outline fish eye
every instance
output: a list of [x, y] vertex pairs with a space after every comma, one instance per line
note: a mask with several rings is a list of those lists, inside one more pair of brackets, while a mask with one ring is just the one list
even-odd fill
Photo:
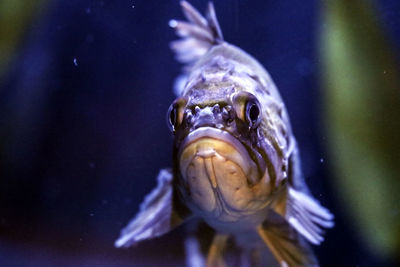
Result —
[[259, 102], [256, 97], [252, 94], [247, 92], [239, 92], [232, 96], [232, 103], [236, 113], [237, 117], [241, 120], [245, 122], [249, 125], [249, 128], [256, 128], [259, 124], [261, 120], [261, 107]]
[[167, 123], [169, 127], [172, 132], [175, 132], [177, 128], [182, 123], [183, 119], [183, 111], [186, 104], [186, 99], [182, 98], [178, 98], [171, 104], [168, 110], [167, 115]]
[[246, 118], [251, 127], [255, 127], [258, 126], [259, 119], [260, 115], [260, 110], [258, 105], [255, 101], [249, 100], [246, 105]]

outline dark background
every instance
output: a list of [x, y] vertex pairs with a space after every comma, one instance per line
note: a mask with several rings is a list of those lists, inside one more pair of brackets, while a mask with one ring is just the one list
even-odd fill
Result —
[[[165, 122], [166, 110], [173, 99], [172, 84], [181, 70], [167, 44], [177, 38], [167, 24], [170, 18], [183, 19], [178, 1], [91, 1], [87, 0], [61, 1], [50, 1], [28, 28], [14, 58], [0, 82], [0, 266], [168, 266], [183, 264], [183, 232], [179, 229], [160, 239], [145, 242], [132, 249], [114, 249], [113, 244], [121, 229], [135, 213], [144, 196], [155, 186], [155, 178], [160, 168], [171, 166], [171, 150], [172, 138]], [[322, 266], [381, 266], [395, 264], [380, 258], [366, 248], [363, 240], [346, 214], [345, 203], [338, 202], [340, 192], [334, 188], [323, 125], [322, 102], [322, 90], [319, 85], [318, 33], [323, 27], [321, 20], [322, 4], [318, 1], [285, 0], [277, 1], [215, 1], [216, 11], [226, 40], [242, 48], [257, 58], [269, 71], [284, 98], [301, 151], [304, 172], [314, 195], [336, 215], [336, 227], [326, 233], [326, 241], [319, 247], [315, 248]], [[400, 1], [383, 0], [376, 5], [378, 16], [397, 49], [400, 43]], [[190, 3], [203, 11], [207, 2], [197, 0]]]

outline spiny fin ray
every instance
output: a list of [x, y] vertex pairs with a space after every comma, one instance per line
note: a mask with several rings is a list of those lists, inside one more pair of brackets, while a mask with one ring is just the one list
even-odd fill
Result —
[[[188, 22], [173, 20], [170, 21], [169, 25], [174, 28], [178, 36], [183, 38], [179, 41], [173, 41], [170, 46], [176, 55], [176, 59], [180, 62], [186, 64], [185, 68], [186, 68], [194, 63], [201, 57], [213, 46], [223, 42], [223, 36], [218, 22], [213, 4], [209, 2], [205, 17], [200, 14], [193, 6], [186, 1], [181, 1], [182, 10]], [[186, 45], [177, 45], [180, 44], [188, 44], [187, 39], [190, 39], [190, 48]]]
[[309, 241], [314, 244], [318, 245], [324, 240], [323, 236], [324, 232], [321, 228], [330, 228], [334, 226], [333, 215], [327, 209], [322, 206], [314, 199], [306, 194], [296, 190], [292, 188], [289, 188], [288, 193], [286, 218], [289, 223], [301, 234]]

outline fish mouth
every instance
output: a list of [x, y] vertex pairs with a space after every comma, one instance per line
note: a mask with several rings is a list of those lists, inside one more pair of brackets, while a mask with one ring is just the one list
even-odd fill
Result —
[[201, 127], [190, 133], [184, 140], [178, 152], [179, 168], [185, 184], [191, 198], [197, 207], [206, 212], [212, 212], [221, 217], [227, 211], [238, 211], [245, 210], [252, 197], [251, 186], [259, 182], [259, 174], [257, 165], [252, 159], [246, 147], [238, 140], [228, 132], [211, 127]]
[[215, 156], [219, 154], [228, 160], [230, 160], [240, 164], [244, 172], [248, 175], [249, 183], [253, 184], [257, 182], [259, 177], [258, 178], [257, 166], [251, 157], [245, 146], [233, 136], [229, 132], [211, 127], [201, 127], [190, 133], [188, 135], [184, 140], [180, 147], [178, 154], [178, 158], [180, 159], [180, 167], [186, 169], [191, 160], [196, 156], [200, 156], [204, 158], [207, 158]]

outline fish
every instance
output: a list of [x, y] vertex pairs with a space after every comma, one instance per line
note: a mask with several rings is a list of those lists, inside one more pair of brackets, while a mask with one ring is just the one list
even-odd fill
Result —
[[[207, 255], [203, 257], [199, 249], [189, 249], [187, 255], [189, 266], [191, 259], [200, 258], [205, 266], [228, 266], [228, 243], [232, 242], [241, 256], [236, 266], [265, 266], [268, 261], [280, 266], [318, 266], [318, 262], [310, 244], [319, 245], [324, 239], [325, 228], [334, 227], [333, 214], [312, 196], [306, 184], [302, 173], [298, 146], [292, 131], [288, 113], [277, 88], [268, 73], [258, 61], [241, 49], [225, 41], [217, 19], [214, 5], [209, 1], [205, 17], [187, 1], [180, 1], [181, 6], [187, 21], [171, 20], [169, 24], [180, 38], [169, 43], [177, 60], [183, 64], [183, 73], [176, 85], [175, 91], [177, 96], [167, 111], [167, 122], [174, 137], [171, 169], [161, 169], [157, 178], [157, 187], [146, 196], [138, 213], [121, 232], [115, 243], [115, 247], [128, 247], [141, 241], [159, 237], [189, 221], [200, 220], [213, 230], [213, 236]], [[198, 242], [190, 235], [194, 244], [198, 248]]]

